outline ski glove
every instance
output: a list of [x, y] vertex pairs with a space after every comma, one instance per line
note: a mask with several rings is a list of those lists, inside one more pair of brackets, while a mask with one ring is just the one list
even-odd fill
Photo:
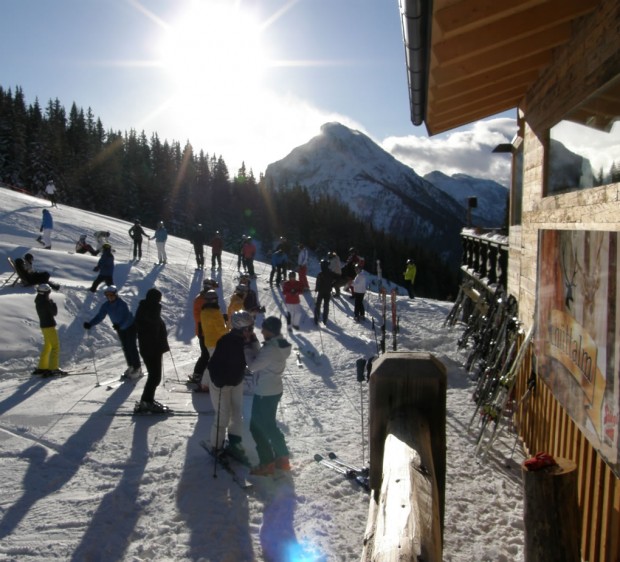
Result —
[[99, 272], [99, 267], [97, 266], [96, 265], [93, 269], [93, 271], [97, 272], [98, 270]]
[[91, 328], [91, 324], [88, 322], [84, 322], [83, 327], [85, 328], [83, 329], [89, 330]]
[[115, 323], [115, 324], [112, 325], [112, 326], [115, 331], [119, 331], [120, 327], [120, 325]]

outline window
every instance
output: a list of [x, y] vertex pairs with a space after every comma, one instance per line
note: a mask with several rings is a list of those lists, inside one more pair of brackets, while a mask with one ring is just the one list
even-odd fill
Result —
[[571, 111], [558, 123], [550, 129], [546, 154], [546, 196], [620, 182], [620, 75], [613, 80]]

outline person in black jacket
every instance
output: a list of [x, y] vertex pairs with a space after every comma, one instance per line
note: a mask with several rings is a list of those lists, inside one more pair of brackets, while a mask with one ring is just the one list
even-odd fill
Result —
[[49, 284], [52, 289], [56, 291], [60, 289], [59, 285], [50, 281], [50, 276], [49, 272], [43, 271], [38, 271], [34, 269], [34, 258], [32, 254], [26, 253], [23, 258], [17, 258], [14, 262], [16, 271], [19, 277], [28, 285], [36, 285], [42, 283]]
[[232, 315], [231, 319], [232, 330], [218, 340], [214, 351], [208, 363], [208, 368], [211, 380], [210, 395], [215, 412], [214, 422], [211, 429], [211, 445], [216, 451], [223, 448], [228, 429], [228, 444], [224, 450], [228, 454], [245, 464], [249, 463], [241, 442], [243, 397], [243, 386], [246, 364], [244, 349], [246, 345], [251, 345], [256, 339], [254, 332], [254, 320], [251, 314], [246, 311], [237, 311]]
[[140, 220], [136, 219], [133, 226], [128, 231], [129, 235], [133, 241], [133, 259], [136, 260], [136, 259], [140, 260], [142, 257], [142, 243], [143, 237], [149, 237], [143, 229], [142, 229]]
[[135, 316], [139, 349], [141, 355], [148, 372], [147, 380], [140, 401], [136, 404], [135, 413], [164, 413], [170, 409], [154, 400], [155, 392], [162, 379], [162, 355], [170, 350], [167, 338], [167, 329], [161, 317], [161, 292], [155, 288], [150, 288], [147, 293], [145, 299], [140, 301]]
[[197, 269], [204, 269], [204, 256], [205, 234], [202, 224], [197, 224], [191, 233], [190, 237], [190, 241], [194, 248], [195, 256], [197, 264]]
[[332, 288], [334, 284], [334, 275], [329, 268], [329, 261], [324, 259], [320, 262], [321, 272], [317, 275], [315, 288], [317, 295], [314, 311], [314, 320], [315, 324], [318, 324], [321, 305], [323, 305], [322, 321], [326, 325], [328, 318], [330, 301]]
[[57, 306], [50, 297], [51, 288], [47, 283], [43, 283], [38, 286], [35, 301], [36, 310], [44, 340], [44, 344], [40, 356], [38, 366], [32, 374], [45, 376], [65, 373], [59, 369], [59, 364], [60, 346], [56, 326], [55, 316], [57, 315]]

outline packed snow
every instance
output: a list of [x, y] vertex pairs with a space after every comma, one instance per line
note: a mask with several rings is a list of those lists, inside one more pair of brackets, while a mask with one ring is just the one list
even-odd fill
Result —
[[[370, 497], [358, 484], [315, 462], [313, 456], [331, 451], [359, 466], [368, 463], [368, 384], [357, 382], [355, 360], [377, 354], [377, 344], [370, 320], [360, 325], [352, 320], [352, 302], [348, 297], [335, 298], [327, 326], [315, 327], [311, 317], [313, 294], [306, 293], [302, 329], [286, 336], [295, 345], [315, 350], [318, 360], [303, 355], [301, 369], [293, 352], [285, 372], [285, 390], [277, 415], [291, 453], [292, 472], [276, 477], [252, 477], [253, 487], [243, 491], [198, 443], [208, 438], [214, 412], [208, 395], [189, 392], [184, 384], [200, 351], [193, 331], [192, 302], [209, 270], [196, 272], [190, 243], [172, 236], [167, 243], [168, 264], [156, 266], [154, 242], [146, 243], [142, 261], [130, 262], [129, 223], [64, 206], [51, 209], [55, 224], [51, 250], [45, 250], [36, 243], [45, 200], [0, 188], [0, 259], [3, 283], [9, 276], [7, 258], [32, 252], [36, 269], [49, 271], [62, 288], [51, 295], [59, 310], [57, 318], [61, 349], [61, 367], [75, 373], [59, 379], [32, 376], [43, 342], [34, 305], [35, 288], [5, 285], [0, 292], [0, 481], [0, 559], [10, 561], [60, 560], [205, 561], [339, 561], [360, 559]], [[523, 456], [512, 432], [504, 430], [483, 462], [474, 455], [476, 429], [467, 431], [473, 413], [472, 382], [462, 366], [467, 351], [456, 349], [461, 329], [442, 326], [451, 303], [399, 296], [397, 306], [400, 318], [399, 351], [429, 351], [447, 367], [447, 465], [444, 546], [445, 562], [515, 561], [523, 559], [522, 495], [520, 469]], [[131, 416], [134, 404], [141, 394], [145, 379], [108, 386], [126, 367], [116, 335], [108, 319], [87, 332], [82, 325], [96, 313], [105, 296], [88, 292], [97, 258], [72, 252], [80, 234], [109, 229], [116, 259], [115, 282], [133, 312], [149, 288], [155, 286], [163, 292], [163, 318], [168, 328], [171, 351], [164, 356], [164, 380], [155, 397], [182, 416]], [[270, 316], [284, 313], [280, 292], [266, 284], [270, 268], [261, 261], [256, 268], [258, 297]], [[236, 283], [237, 259], [229, 247], [218, 278], [222, 300], [226, 305]], [[252, 395], [244, 395], [244, 445], [253, 463], [258, 460], [247, 428]], [[380, 325], [380, 308], [376, 292], [366, 296], [367, 315]]]

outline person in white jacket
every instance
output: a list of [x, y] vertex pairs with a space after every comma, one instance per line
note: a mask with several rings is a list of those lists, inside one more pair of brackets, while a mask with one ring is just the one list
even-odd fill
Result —
[[365, 310], [363, 302], [366, 290], [367, 290], [368, 282], [367, 276], [365, 271], [361, 266], [357, 265], [355, 268], [356, 274], [352, 284], [354, 300], [354, 319], [359, 322], [365, 320]]
[[282, 322], [277, 317], [269, 316], [263, 321], [261, 331], [264, 338], [263, 347], [256, 341], [245, 350], [247, 366], [254, 376], [254, 394], [251, 412], [250, 431], [255, 442], [260, 464], [251, 470], [251, 475], [266, 476], [274, 474], [275, 469], [290, 470], [289, 453], [283, 434], [277, 425], [276, 416], [278, 405], [283, 393], [283, 383], [282, 379], [287, 359], [291, 353], [291, 345], [281, 334]]

